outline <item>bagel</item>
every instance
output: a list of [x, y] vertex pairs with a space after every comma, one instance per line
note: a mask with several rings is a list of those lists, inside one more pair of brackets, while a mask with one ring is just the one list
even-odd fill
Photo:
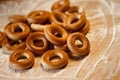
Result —
[[70, 1], [68, 0], [60, 0], [56, 2], [52, 5], [51, 10], [51, 11], [58, 12], [56, 11], [64, 12], [68, 10], [70, 6]]
[[51, 12], [50, 16], [50, 20], [52, 24], [56, 24], [62, 26], [64, 26], [65, 21], [67, 17], [64, 13], [60, 12]]
[[[71, 54], [76, 54], [74, 55], [80, 56], [88, 54], [90, 50], [90, 45], [89, 41], [86, 36], [81, 33], [77, 32], [70, 34], [67, 40], [67, 44], [69, 49], [71, 52]], [[81, 48], [80, 46], [79, 48], [75, 43], [76, 40], [79, 40], [82, 44]]]
[[40, 24], [46, 21], [49, 17], [49, 12], [48, 11], [40, 10], [37, 10], [30, 12], [27, 17], [27, 19], [29, 23], [33, 23]]
[[47, 50], [48, 46], [48, 42], [43, 33], [41, 32], [34, 32], [32, 33], [28, 36], [26, 40], [26, 44], [27, 48], [31, 51], [36, 55], [41, 55], [42, 54]]
[[11, 40], [7, 38], [6, 37], [2, 44], [2, 51], [6, 54], [10, 54], [17, 50], [21, 49], [25, 49], [26, 48], [26, 44], [25, 41], [17, 41]]
[[86, 22], [86, 18], [84, 14], [78, 13], [71, 13], [67, 18], [65, 21], [64, 26], [63, 26], [66, 30], [75, 31], [83, 27], [83, 26]]
[[28, 23], [27, 20], [26, 16], [18, 14], [14, 15], [12, 15], [8, 17], [9, 22], [19, 22]]
[[12, 68], [21, 70], [22, 69], [27, 69], [32, 67], [34, 63], [35, 59], [34, 55], [33, 54], [33, 53], [28, 50], [20, 50], [13, 52], [10, 56], [9, 61], [10, 65]]
[[30, 28], [28, 27], [29, 26], [24, 23], [18, 22], [14, 22], [12, 23], [11, 23], [6, 26], [5, 26], [4, 30], [6, 34], [10, 39], [15, 40], [20, 40], [24, 39], [28, 36], [30, 32]]
[[[68, 57], [67, 53], [62, 50], [57, 49], [55, 50], [49, 50], [44, 53], [41, 58], [41, 63], [44, 68], [48, 70], [58, 69], [64, 67], [68, 62]], [[54, 60], [54, 57], [58, 57], [61, 58], [56, 61], [52, 61], [52, 57]]]
[[63, 28], [61, 26], [55, 25], [52, 24], [52, 25], [47, 26], [44, 30], [45, 37], [49, 40], [47, 41], [49, 41], [55, 45], [64, 45], [66, 43], [68, 35], [67, 31]]

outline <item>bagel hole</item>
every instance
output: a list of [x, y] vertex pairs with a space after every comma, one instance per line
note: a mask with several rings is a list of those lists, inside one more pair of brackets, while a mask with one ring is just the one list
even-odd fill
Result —
[[62, 35], [57, 32], [53, 34], [55, 34], [55, 36], [60, 37], [62, 37]]
[[62, 16], [61, 16], [57, 14], [55, 14], [55, 18], [58, 19], [56, 20], [62, 23], [63, 21], [63, 20]]
[[58, 30], [55, 28], [53, 28], [51, 32], [54, 36], [61, 38], [62, 36], [62, 35], [59, 30]]
[[33, 42], [35, 46], [39, 47], [43, 47], [44, 45], [44, 44], [43, 40], [34, 40]]
[[42, 25], [46, 25], [49, 24], [47, 25], [51, 24], [51, 22], [48, 18], [46, 21], [42, 23]]
[[75, 45], [79, 48], [81, 48], [83, 45], [81, 41], [79, 40], [75, 40]]
[[56, 56], [51, 57], [50, 60], [51, 62], [55, 62], [60, 60], [61, 58], [60, 57], [56, 55]]
[[9, 43], [10, 41], [10, 45], [15, 46], [19, 45], [21, 43], [18, 41], [14, 41], [10, 40]]
[[39, 13], [37, 13], [33, 16], [41, 16], [41, 14]]
[[23, 55], [21, 56], [16, 60], [19, 62], [21, 62], [27, 60], [27, 57]]
[[15, 33], [24, 31], [18, 26], [16, 26], [14, 30]]
[[63, 36], [58, 32], [53, 32], [53, 34], [57, 37], [61, 38]]
[[80, 19], [76, 18], [72, 20], [71, 23], [74, 23], [78, 21]]

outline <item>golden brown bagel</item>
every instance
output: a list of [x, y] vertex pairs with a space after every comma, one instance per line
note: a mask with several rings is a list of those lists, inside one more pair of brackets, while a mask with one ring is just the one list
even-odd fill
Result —
[[75, 13], [84, 14], [85, 16], [85, 11], [83, 7], [74, 6], [70, 6], [69, 10], [64, 13], [68, 16], [72, 14], [70, 13]]
[[57, 12], [57, 11], [64, 12], [68, 10], [70, 6], [70, 1], [68, 0], [60, 0], [56, 2], [52, 5], [51, 10]]
[[27, 19], [29, 23], [34, 23], [39, 24], [45, 22], [49, 17], [49, 12], [48, 11], [40, 10], [35, 10], [37, 11], [33, 11], [28, 14]]
[[34, 63], [35, 58], [33, 54], [33, 53], [28, 50], [18, 50], [14, 52], [10, 55], [9, 62], [11, 67], [15, 69], [27, 69], [32, 67]]
[[78, 6], [71, 6], [68, 11], [68, 13], [78, 12], [78, 8], [79, 10]]
[[[68, 62], [68, 57], [67, 53], [62, 50], [57, 49], [55, 50], [49, 50], [44, 53], [41, 58], [41, 63], [44, 68], [48, 70], [57, 69], [64, 67]], [[52, 57], [54, 60], [54, 57], [58, 57], [61, 58], [56, 61], [52, 61]]]
[[6, 26], [5, 26], [4, 30], [8, 37], [13, 40], [19, 40], [24, 39], [28, 36], [30, 32], [30, 28], [28, 27], [29, 26], [24, 23], [18, 22], [13, 22], [15, 23], [11, 23]]
[[[80, 56], [88, 54], [90, 50], [90, 45], [89, 40], [85, 37], [86, 36], [81, 33], [77, 32], [74, 33], [70, 34], [67, 40], [67, 44], [69, 49], [72, 53], [73, 54], [77, 54], [75, 55]], [[81, 47], [77, 47], [79, 46], [75, 45], [75, 41], [77, 40], [81, 41], [82, 45]]]
[[16, 15], [12, 15], [8, 17], [8, 20], [11, 22], [19, 22], [28, 23], [27, 20], [26, 16], [17, 14]]
[[85, 23], [86, 22], [86, 18], [84, 14], [78, 13], [71, 13], [67, 18], [65, 21], [64, 26], [63, 27], [68, 30], [73, 31], [75, 31], [81, 28], [82, 28], [82, 27]]
[[81, 33], [85, 35], [86, 35], [90, 29], [90, 24], [88, 20], [86, 20], [86, 22], [82, 28], [77, 31]]
[[52, 24], [52, 25], [47, 26], [44, 30], [45, 37], [49, 40], [47, 41], [51, 41], [50, 42], [56, 45], [64, 45], [66, 43], [68, 35], [67, 31], [63, 28], [61, 26], [55, 25]]
[[27, 37], [26, 42], [27, 48], [31, 51], [36, 55], [41, 55], [42, 54], [47, 50], [48, 46], [48, 42], [43, 33], [41, 32], [36, 32], [32, 33]]
[[64, 23], [67, 17], [64, 13], [60, 12], [51, 12], [50, 17], [50, 19], [51, 23], [56, 24], [62, 26], [64, 26]]
[[24, 40], [23, 42], [21, 41], [14, 41], [7, 38], [6, 37], [2, 44], [2, 51], [7, 54], [10, 54], [17, 50], [21, 49], [25, 49], [26, 48], [26, 44]]

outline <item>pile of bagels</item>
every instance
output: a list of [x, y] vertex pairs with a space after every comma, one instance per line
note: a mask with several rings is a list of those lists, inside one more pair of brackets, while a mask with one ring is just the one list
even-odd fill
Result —
[[50, 70], [59, 69], [64, 67], [68, 64], [69, 60], [69, 58], [78, 58], [82, 56], [88, 55], [90, 51], [90, 44], [88, 39], [85, 35], [89, 32], [90, 28], [90, 25], [88, 20], [86, 19], [85, 12], [82, 7], [75, 6], [71, 6], [69, 0], [59, 0], [54, 3], [51, 8], [51, 11], [43, 10], [38, 10], [32, 11], [27, 15], [15, 14], [17, 15], [12, 15], [8, 17], [9, 23], [5, 26], [4, 31], [5, 32], [0, 31], [0, 45], [2, 48], [3, 53], [11, 55], [9, 57], [9, 64], [12, 68], [21, 70], [26, 69], [32, 68], [32, 65], [33, 67], [35, 61], [35, 57], [40, 57], [40, 63], [42, 67], [48, 70]]

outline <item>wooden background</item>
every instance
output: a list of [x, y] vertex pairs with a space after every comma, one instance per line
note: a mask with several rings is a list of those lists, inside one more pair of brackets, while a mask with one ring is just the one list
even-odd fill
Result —
[[[75, 80], [120, 80], [120, 1], [118, 0], [70, 0], [72, 5], [82, 6], [85, 10], [87, 18], [90, 22], [91, 27], [89, 33], [86, 35], [90, 41], [91, 46], [91, 50], [89, 55], [82, 59], [77, 61], [70, 59], [68, 64], [66, 68], [64, 69], [59, 70], [55, 72], [44, 72], [40, 66], [40, 57], [36, 59], [35, 64], [32, 69], [25, 71], [20, 71], [12, 70], [9, 68], [9, 64], [8, 59], [9, 59], [9, 55], [4, 54], [0, 48], [0, 80], [20, 80], [24, 79], [29, 80]], [[8, 23], [7, 19], [9, 15], [18, 14], [22, 14], [27, 15], [30, 11], [35, 10], [41, 9], [50, 10], [50, 7], [56, 0], [8, 0], [1, 0], [0, 3], [0, 30], [2, 31], [4, 30], [4, 26]]]

